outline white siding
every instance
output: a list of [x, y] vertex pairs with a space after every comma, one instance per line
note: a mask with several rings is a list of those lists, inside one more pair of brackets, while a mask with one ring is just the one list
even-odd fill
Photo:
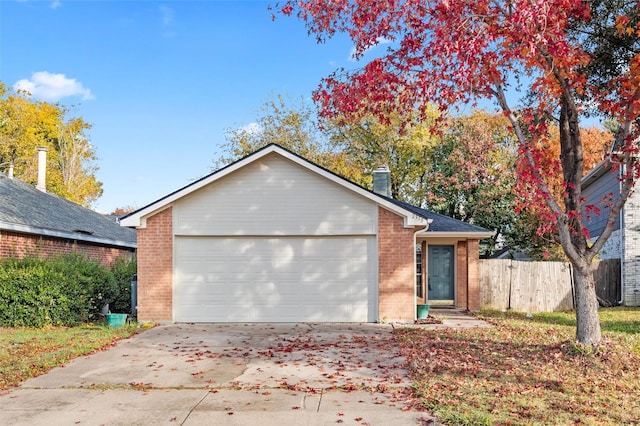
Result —
[[[585, 219], [585, 223], [590, 232], [592, 238], [599, 236], [607, 225], [607, 217], [610, 210], [608, 206], [607, 202], [603, 202], [603, 198], [608, 196], [609, 194], [613, 194], [613, 201], [618, 200], [620, 189], [620, 185], [618, 181], [618, 172], [607, 171], [590, 185], [584, 188], [582, 194], [586, 201], [586, 204], [591, 204], [600, 209], [600, 216], [593, 213], [588, 216], [583, 212]], [[619, 220], [617, 220], [614, 230], [620, 229]]]
[[375, 203], [317, 175], [282, 157], [271, 154], [177, 201], [174, 206], [174, 231], [176, 235], [351, 235], [363, 234], [376, 235], [377, 208]]
[[622, 266], [623, 268], [624, 290], [623, 298], [625, 306], [640, 306], [640, 189], [640, 185], [636, 184], [636, 190], [628, 199], [623, 210], [624, 214], [624, 257]]
[[[621, 239], [622, 235], [621, 230], [617, 230], [612, 233], [610, 237], [604, 245], [599, 254], [601, 259], [621, 259], [622, 255]], [[590, 241], [594, 242], [595, 240]]]

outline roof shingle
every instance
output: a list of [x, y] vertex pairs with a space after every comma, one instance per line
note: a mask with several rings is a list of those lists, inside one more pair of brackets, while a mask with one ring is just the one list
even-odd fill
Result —
[[13, 226], [30, 228], [33, 232], [44, 235], [61, 234], [68, 238], [87, 241], [101, 242], [118, 246], [136, 247], [136, 230], [122, 227], [116, 222], [107, 218], [101, 214], [81, 206], [56, 195], [40, 191], [33, 186], [19, 180], [10, 178], [5, 173], [0, 173], [0, 228], [9, 229]]

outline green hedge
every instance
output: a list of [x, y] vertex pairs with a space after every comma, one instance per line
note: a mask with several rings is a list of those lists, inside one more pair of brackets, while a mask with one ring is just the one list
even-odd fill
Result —
[[118, 313], [131, 313], [131, 284], [132, 278], [137, 272], [137, 265], [135, 260], [129, 261], [121, 258], [116, 260], [111, 269], [118, 290], [116, 295], [109, 305], [111, 312]]
[[[15, 259], [5, 259], [0, 264], [0, 326], [17, 326], [40, 327], [49, 325], [68, 326], [98, 319], [101, 307], [106, 303], [114, 303], [114, 307], [121, 309], [126, 313], [130, 313], [130, 301], [125, 304], [125, 298], [130, 296], [130, 280], [135, 270], [135, 262], [120, 260], [110, 269], [102, 266], [99, 262], [78, 254], [72, 254], [46, 260], [37, 258]], [[125, 275], [129, 273], [128, 282]]]

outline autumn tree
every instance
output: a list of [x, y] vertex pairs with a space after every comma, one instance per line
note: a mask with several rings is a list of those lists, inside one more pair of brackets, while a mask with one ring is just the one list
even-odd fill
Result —
[[491, 255], [507, 241], [513, 239], [513, 231], [519, 218], [514, 211], [518, 201], [515, 189], [516, 181], [515, 174], [517, 143], [508, 129], [509, 121], [500, 114], [492, 114], [475, 109], [471, 114], [452, 118], [443, 130], [441, 142], [431, 149], [425, 167], [428, 177], [424, 195], [428, 207], [435, 211], [494, 231], [494, 236], [480, 243], [481, 254]]
[[265, 101], [258, 112], [257, 120], [252, 123], [236, 129], [230, 129], [225, 132], [226, 143], [223, 147], [225, 154], [216, 162], [216, 166], [227, 164], [251, 153], [271, 143], [275, 143], [314, 161], [318, 159], [326, 149], [320, 136], [313, 105], [305, 102], [303, 98], [296, 99], [278, 94]]
[[[355, 59], [361, 59], [366, 51], [382, 39], [393, 41], [385, 55], [374, 59], [355, 71], [339, 71], [324, 79], [313, 98], [320, 104], [322, 116], [356, 121], [366, 113], [383, 119], [390, 105], [402, 115], [415, 111], [425, 115], [434, 102], [444, 111], [455, 105], [472, 103], [482, 98], [493, 99], [508, 119], [518, 143], [519, 154], [527, 166], [520, 169], [519, 178], [530, 182], [538, 195], [532, 202], [547, 204], [553, 215], [563, 249], [573, 267], [576, 293], [577, 342], [587, 345], [599, 344], [601, 337], [592, 261], [611, 234], [618, 213], [626, 201], [638, 175], [636, 120], [640, 111], [640, 54], [628, 55], [623, 64], [596, 84], [588, 65], [602, 63], [594, 46], [601, 45], [600, 33], [576, 32], [596, 20], [619, 36], [630, 35], [632, 44], [638, 44], [640, 33], [633, 14], [637, 14], [637, 5], [626, 14], [621, 13], [611, 22], [592, 15], [590, 3], [579, 0], [555, 0], [524, 2], [501, 0], [448, 0], [391, 2], [379, 0], [295, 0], [279, 5], [281, 14], [296, 16], [306, 22], [309, 32], [322, 42], [337, 32], [347, 33], [355, 45]], [[600, 200], [583, 200], [581, 180], [584, 174], [584, 154], [580, 120], [587, 109], [595, 110], [620, 122], [618, 159], [624, 166], [621, 190], [609, 213], [607, 227], [593, 245], [588, 245], [583, 206]], [[552, 171], [543, 167], [544, 160], [535, 144], [546, 137], [550, 122], [559, 127], [561, 173], [565, 190], [560, 199], [555, 198], [545, 179]], [[510, 92], [520, 87], [530, 92], [531, 102], [518, 109], [512, 102]]]
[[0, 170], [7, 172], [26, 182], [33, 183], [37, 182], [37, 149], [41, 146], [49, 148], [47, 160], [47, 190], [88, 208], [102, 193], [101, 183], [96, 180], [95, 152], [86, 134], [90, 126], [80, 118], [67, 118], [68, 109], [61, 105], [32, 100], [25, 92], [12, 93], [4, 84], [0, 83]]
[[320, 165], [343, 177], [358, 183], [366, 182], [367, 178], [363, 172], [351, 161], [346, 153], [332, 148], [322, 127], [318, 122], [315, 105], [306, 101], [302, 98], [295, 99], [288, 96], [276, 95], [265, 101], [258, 112], [255, 122], [236, 129], [231, 129], [225, 132], [226, 143], [223, 147], [223, 154], [213, 163], [216, 169], [239, 159], [271, 143], [275, 143]]
[[[524, 251], [534, 259], [559, 260], [563, 261], [567, 260], [560, 243], [554, 214], [546, 203], [533, 203], [536, 197], [534, 185], [529, 181], [520, 179], [515, 188], [521, 200], [516, 207], [518, 218], [510, 243]], [[606, 159], [613, 143], [614, 133], [591, 126], [580, 129], [582, 135], [584, 167], [585, 173]], [[547, 137], [539, 138], [535, 146], [540, 158], [539, 164], [544, 165], [544, 169], [557, 171], [561, 170], [560, 157], [560, 147], [559, 130], [557, 126], [550, 126]], [[548, 186], [555, 199], [561, 199], [565, 190], [562, 173], [548, 173], [546, 177]], [[521, 157], [518, 167], [527, 168], [527, 162]], [[596, 203], [600, 200], [592, 200]]]
[[138, 210], [138, 208], [134, 206], [130, 205], [124, 205], [126, 206], [116, 208], [108, 215], [119, 216], [123, 216], [131, 213], [137, 210]]
[[373, 115], [363, 116], [360, 120], [351, 122], [339, 119], [323, 121], [323, 128], [329, 139], [333, 151], [344, 154], [350, 167], [364, 172], [362, 178], [355, 182], [367, 187], [372, 188], [372, 173], [377, 167], [387, 165], [391, 172], [391, 197], [416, 205], [425, 207], [425, 195], [429, 177], [427, 166], [432, 148], [438, 144], [440, 136], [431, 133], [430, 126], [435, 123], [439, 115], [438, 110], [432, 109], [428, 124], [420, 120], [418, 116], [402, 118], [392, 111], [386, 115], [384, 121]]

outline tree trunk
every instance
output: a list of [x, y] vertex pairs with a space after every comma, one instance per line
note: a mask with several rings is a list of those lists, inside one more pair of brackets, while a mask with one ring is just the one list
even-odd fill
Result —
[[596, 293], [593, 269], [590, 263], [585, 262], [581, 265], [574, 265], [574, 276], [576, 312], [576, 320], [577, 324], [576, 337], [577, 341], [583, 345], [594, 346], [600, 343], [601, 337], [601, 331], [598, 310], [599, 306]]

